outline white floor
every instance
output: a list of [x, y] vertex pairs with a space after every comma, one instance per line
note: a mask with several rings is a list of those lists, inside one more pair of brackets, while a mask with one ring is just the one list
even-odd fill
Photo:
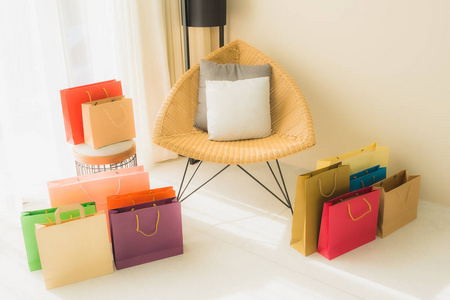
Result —
[[[420, 200], [418, 219], [384, 239], [378, 238], [372, 242], [330, 261], [316, 253], [306, 258], [289, 246], [291, 230], [291, 212], [236, 167], [230, 167], [207, 185], [182, 203], [184, 247], [185, 254], [174, 257], [118, 271], [108, 275], [50, 290], [45, 289], [41, 271], [29, 272], [19, 223], [14, 220], [4, 219], [0, 221], [0, 299], [237, 299], [450, 299], [450, 208]], [[152, 188], [172, 185], [178, 189], [186, 159], [181, 159], [160, 163], [150, 170], [150, 183]], [[264, 163], [245, 166], [267, 185], [273, 189], [277, 187]], [[287, 185], [292, 201], [295, 195], [296, 176], [306, 171], [282, 164]], [[195, 186], [219, 170], [221, 165], [204, 163], [200, 168], [197, 177], [191, 184]]]

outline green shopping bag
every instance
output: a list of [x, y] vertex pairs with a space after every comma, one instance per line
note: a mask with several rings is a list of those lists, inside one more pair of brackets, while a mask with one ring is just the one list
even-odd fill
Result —
[[[35, 233], [35, 224], [46, 224], [55, 222], [55, 212], [57, 207], [40, 210], [22, 212], [21, 217], [21, 221], [23, 234], [29, 267], [30, 271], [41, 270], [41, 264], [38, 249]], [[85, 215], [95, 214], [96, 212], [95, 202], [89, 202], [81, 204], [84, 207]], [[60, 214], [62, 220], [80, 217], [80, 213], [78, 209], [72, 211], [64, 212]]]

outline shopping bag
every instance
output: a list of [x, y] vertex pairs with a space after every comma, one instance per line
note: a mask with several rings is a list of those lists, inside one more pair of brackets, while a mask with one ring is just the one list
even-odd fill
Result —
[[382, 238], [383, 238], [417, 218], [417, 210], [419, 198], [421, 175], [409, 175], [406, 170], [403, 170], [377, 183], [373, 187], [376, 189], [380, 190], [380, 203], [378, 221], [377, 235]]
[[60, 91], [62, 109], [63, 113], [64, 123], [67, 141], [75, 145], [80, 144], [84, 142], [84, 138], [82, 118], [82, 109], [81, 104], [85, 102], [122, 95], [121, 81], [111, 80], [87, 85], [64, 89]]
[[175, 192], [172, 186], [168, 186], [170, 187], [165, 187], [134, 192], [125, 194], [113, 195], [107, 197], [107, 209], [109, 210], [121, 207], [134, 205], [143, 203], [175, 197]]
[[[79, 204], [72, 205], [58, 208], [55, 212], [56, 223], [48, 224], [36, 224], [36, 236], [42, 267], [42, 273], [44, 277], [46, 288], [49, 289], [107, 274], [112, 273], [114, 269], [111, 248], [108, 237], [105, 216], [104, 212], [89, 216], [85, 216], [82, 206]], [[67, 220], [62, 222], [58, 214], [65, 211], [73, 210], [77, 208], [80, 212], [80, 218]]]
[[100, 100], [87, 102], [82, 104], [82, 113], [84, 132], [84, 142], [95, 149], [123, 141], [136, 138], [135, 129], [133, 107], [131, 99], [126, 99], [122, 96], [118, 97], [113, 97]]
[[[175, 192], [172, 186], [166, 187], [155, 189], [147, 190], [125, 194], [113, 195], [107, 197], [107, 210], [128, 206], [149, 202], [164, 199], [171, 198], [175, 197]], [[107, 216], [107, 221], [108, 229], [110, 229], [109, 220], [109, 213]]]
[[129, 267], [173, 256], [178, 255], [183, 253], [183, 242], [181, 212], [181, 204], [176, 197], [114, 209], [109, 211], [111, 232], [115, 265], [118, 270]]
[[380, 190], [374, 190], [371, 186], [345, 194], [327, 202], [324, 205], [321, 223], [317, 252], [330, 260], [376, 239], [376, 232]]
[[350, 175], [350, 191], [354, 191], [374, 184], [386, 178], [386, 167], [382, 168], [381, 169], [379, 165], [372, 167], [357, 173]]
[[343, 166], [340, 162], [330, 166], [297, 176], [297, 182], [294, 208], [292, 226], [292, 232], [290, 245], [305, 256], [309, 255], [316, 252], [320, 225], [324, 201], [325, 202], [335, 197], [347, 193], [349, 189], [349, 166]]
[[[49, 208], [47, 209], [21, 212], [21, 218], [20, 216], [27, 257], [28, 263], [30, 271], [40, 270], [41, 266], [35, 232], [35, 224], [43, 224], [55, 222], [55, 214], [56, 208]], [[60, 214], [61, 220], [65, 220], [80, 217], [79, 209], [67, 211]], [[95, 202], [89, 202], [81, 204], [83, 206], [85, 215], [90, 215], [96, 212]]]
[[147, 190], [150, 188], [148, 172], [143, 171], [143, 166], [120, 169], [92, 174], [84, 175], [48, 182], [47, 186], [49, 191], [51, 206], [56, 207], [77, 203], [82, 203], [91, 201], [95, 201], [98, 212], [103, 210], [107, 213], [107, 196], [138, 191]]
[[384, 146], [382, 147], [376, 145], [378, 144], [374, 143], [363, 148], [347, 153], [337, 156], [331, 157], [324, 159], [318, 160], [316, 168], [319, 169], [330, 165], [331, 164], [342, 161], [343, 165], [349, 165], [351, 174], [357, 173], [374, 166], [379, 165], [383, 168], [388, 166], [389, 147]]

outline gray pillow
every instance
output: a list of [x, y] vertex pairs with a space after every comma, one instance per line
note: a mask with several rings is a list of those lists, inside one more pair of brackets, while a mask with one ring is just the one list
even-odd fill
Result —
[[271, 68], [269, 64], [259, 65], [249, 65], [227, 64], [220, 64], [213, 62], [202, 60], [200, 62], [199, 89], [198, 103], [197, 113], [195, 119], [195, 126], [200, 129], [207, 131], [207, 117], [206, 94], [206, 87], [205, 80], [220, 81], [232, 81], [263, 77], [271, 77]]

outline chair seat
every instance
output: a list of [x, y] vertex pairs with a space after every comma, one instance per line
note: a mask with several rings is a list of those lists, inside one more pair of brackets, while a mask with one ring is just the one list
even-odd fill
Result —
[[270, 91], [271, 121], [272, 134], [268, 138], [227, 142], [209, 141], [207, 132], [197, 129], [194, 125], [198, 103], [199, 83], [199, 64], [195, 65], [179, 79], [162, 105], [154, 126], [152, 139], [154, 143], [174, 152], [198, 160], [232, 165], [264, 162], [281, 158], [302, 151], [315, 145], [315, 137], [312, 119], [308, 106], [300, 90], [294, 81], [278, 64], [258, 50], [240, 40], [237, 40], [213, 52], [203, 59], [221, 64], [230, 63], [235, 63], [243, 65], [255, 65], [270, 64], [272, 71], [270, 81], [271, 87]]
[[305, 142], [300, 142], [298, 137], [284, 136], [275, 132], [267, 138], [259, 139], [245, 140], [226, 142], [208, 141], [208, 133], [200, 130], [193, 130], [192, 132], [160, 139], [159, 144], [163, 147], [181, 155], [203, 161], [235, 165], [263, 162], [273, 160], [293, 154], [308, 148], [311, 143]]

